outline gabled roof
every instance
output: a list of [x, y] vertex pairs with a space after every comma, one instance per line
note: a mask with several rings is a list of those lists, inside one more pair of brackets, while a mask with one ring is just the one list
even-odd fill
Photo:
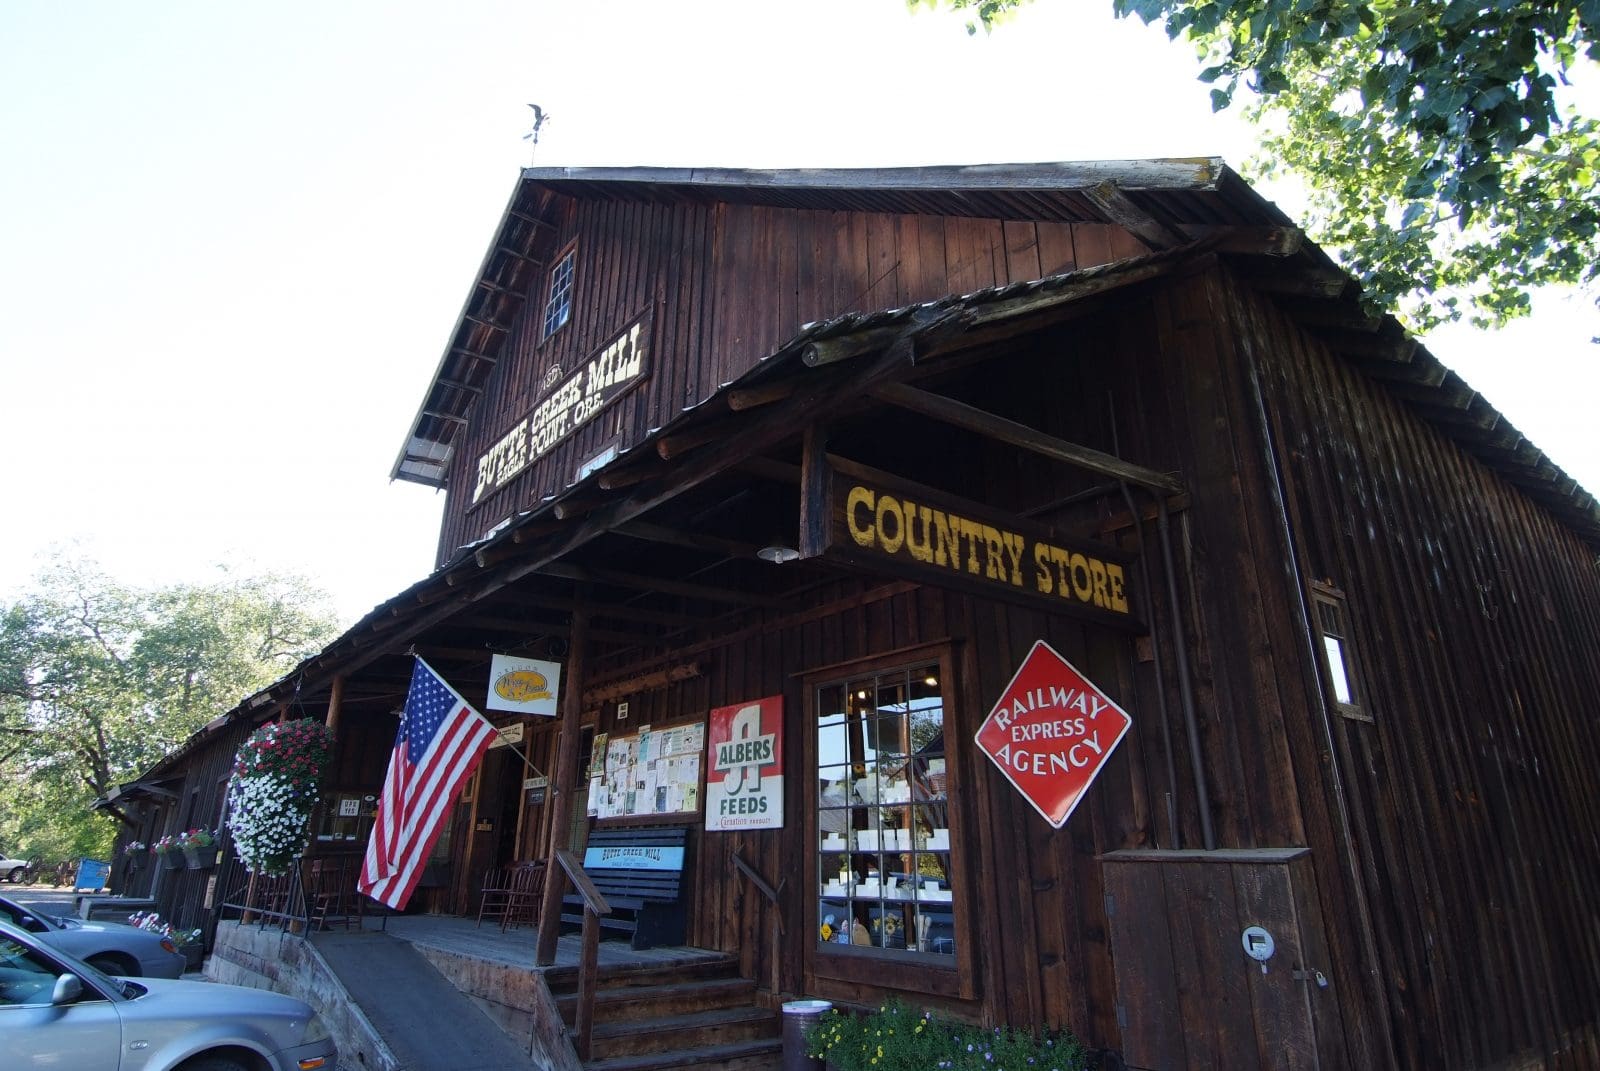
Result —
[[[1239, 272], [1336, 353], [1379, 381], [1438, 429], [1590, 540], [1600, 545], [1600, 508], [1593, 497], [1544, 455], [1488, 402], [1387, 315], [1375, 315], [1361, 306], [1359, 287], [1351, 277], [1219, 158], [786, 171], [649, 168], [530, 168], [522, 173], [391, 476], [442, 488], [453, 451], [538, 263], [530, 255], [538, 230], [551, 226], [539, 217], [540, 201], [553, 193], [580, 198], [672, 203], [747, 203], [799, 208], [1106, 223], [1126, 227], [1155, 252], [1202, 248], [1233, 255]], [[838, 336], [892, 323], [909, 311], [852, 312], [803, 328], [797, 339]], [[980, 306], [1012, 296], [1017, 285], [952, 296], [930, 306]], [[1059, 279], [1084, 279], [1083, 271]]]
[[540, 215], [541, 200], [551, 193], [589, 200], [625, 200], [652, 203], [739, 203], [803, 209], [942, 215], [991, 219], [1115, 224], [1127, 228], [1154, 250], [1176, 247], [1224, 228], [1290, 227], [1291, 221], [1216, 157], [1185, 159], [982, 165], [871, 169], [769, 170], [638, 168], [529, 168], [522, 172], [391, 472], [391, 478], [443, 488], [454, 450], [530, 285], [546, 267], [534, 253], [539, 230], [550, 226]]

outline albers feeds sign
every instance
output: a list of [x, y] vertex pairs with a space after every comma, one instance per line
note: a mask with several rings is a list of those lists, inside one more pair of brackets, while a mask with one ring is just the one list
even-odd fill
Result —
[[1131, 717], [1043, 640], [1037, 641], [975, 735], [976, 743], [1035, 809], [1057, 829], [1064, 824], [1108, 760], [1111, 753], [1131, 726]]

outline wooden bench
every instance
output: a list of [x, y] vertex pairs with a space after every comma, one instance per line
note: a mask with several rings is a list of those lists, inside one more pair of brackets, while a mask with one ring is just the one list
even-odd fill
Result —
[[[685, 913], [680, 891], [686, 853], [687, 827], [637, 827], [591, 831], [583, 861], [584, 870], [614, 911], [599, 919], [602, 929], [630, 934], [632, 949], [644, 949], [660, 945], [681, 945], [685, 938]], [[582, 926], [583, 900], [576, 893], [563, 896], [562, 923]]]

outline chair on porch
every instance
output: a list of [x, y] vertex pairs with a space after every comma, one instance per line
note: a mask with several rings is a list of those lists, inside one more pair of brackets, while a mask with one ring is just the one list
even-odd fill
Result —
[[543, 861], [515, 863], [488, 871], [484, 879], [478, 922], [480, 927], [485, 918], [498, 920], [502, 931], [524, 924], [533, 925], [537, 922], [545, 865]]
[[305, 887], [306, 911], [312, 929], [326, 929], [336, 925], [348, 929], [361, 929], [364, 911], [364, 897], [357, 893], [356, 881], [360, 867], [360, 859], [330, 857], [311, 860]]

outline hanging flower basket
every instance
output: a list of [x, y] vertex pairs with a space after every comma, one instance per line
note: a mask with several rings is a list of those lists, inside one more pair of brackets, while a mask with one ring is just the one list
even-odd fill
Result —
[[308, 841], [309, 818], [319, 797], [321, 778], [328, 763], [334, 736], [329, 729], [318, 721], [304, 720], [265, 725], [250, 737], [237, 753], [228, 792], [229, 808], [228, 824], [236, 854], [252, 873], [274, 875], [285, 873], [295, 857], [302, 854]]
[[186, 860], [181, 850], [172, 850], [160, 855], [163, 868], [167, 870], [183, 870], [186, 866]]

